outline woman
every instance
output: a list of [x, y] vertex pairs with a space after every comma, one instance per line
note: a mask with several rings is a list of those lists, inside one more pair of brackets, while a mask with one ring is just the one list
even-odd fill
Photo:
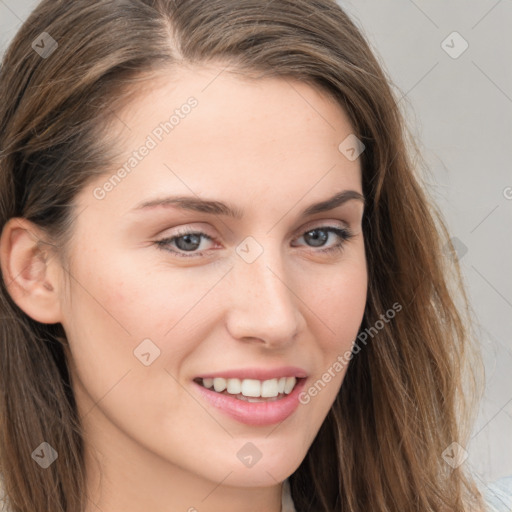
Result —
[[484, 510], [485, 503], [463, 462], [477, 390], [471, 364], [475, 357], [466, 309], [455, 307], [454, 290], [457, 285], [466, 304], [456, 260], [446, 260], [443, 249], [448, 237], [442, 218], [424, 191], [412, 165], [405, 128], [387, 81], [363, 36], [336, 3], [329, 1], [76, 0], [72, 2], [41, 1], [5, 53], [0, 80], [0, 203], [2, 291], [0, 472], [11, 511], [272, 511], [425, 511]]

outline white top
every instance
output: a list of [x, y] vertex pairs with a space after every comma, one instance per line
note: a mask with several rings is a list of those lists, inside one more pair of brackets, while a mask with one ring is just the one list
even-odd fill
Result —
[[[484, 499], [487, 504], [490, 508], [489, 512], [512, 512], [512, 476], [507, 476], [487, 485], [483, 493]], [[288, 479], [283, 482], [282, 499], [282, 507], [281, 512], [296, 512], [291, 495]]]
[[291, 496], [290, 487], [288, 479], [283, 482], [282, 493], [282, 499], [281, 512], [296, 512], [293, 501]]

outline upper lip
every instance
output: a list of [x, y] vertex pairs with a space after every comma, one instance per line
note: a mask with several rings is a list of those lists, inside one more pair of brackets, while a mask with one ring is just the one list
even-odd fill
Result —
[[266, 380], [277, 378], [287, 377], [306, 378], [308, 375], [306, 371], [300, 367], [290, 366], [282, 366], [284, 367], [272, 368], [264, 367], [258, 368], [254, 367], [250, 368], [245, 368], [225, 370], [221, 371], [202, 374], [195, 378], [214, 378], [218, 377], [229, 378], [237, 378], [241, 380], [245, 379]]

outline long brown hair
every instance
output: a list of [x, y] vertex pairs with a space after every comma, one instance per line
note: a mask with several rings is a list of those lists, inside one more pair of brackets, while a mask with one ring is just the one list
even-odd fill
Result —
[[[290, 476], [291, 492], [298, 512], [366, 512], [483, 510], [481, 496], [465, 464], [453, 468], [442, 455], [454, 441], [465, 447], [477, 400], [477, 374], [469, 366], [479, 362], [470, 326], [470, 309], [443, 217], [428, 194], [418, 171], [424, 166], [390, 87], [390, 81], [358, 27], [333, 0], [81, 0], [65, 1], [43, 0], [21, 27], [5, 53], [0, 74], [0, 228], [12, 217], [24, 217], [42, 228], [64, 262], [75, 213], [74, 197], [88, 182], [111, 169], [115, 153], [108, 128], [116, 110], [143, 88], [144, 80], [182, 63], [220, 62], [248, 75], [299, 79], [321, 89], [344, 107], [365, 150], [360, 156], [366, 205], [363, 226], [369, 276], [368, 297], [361, 332], [371, 329], [395, 302], [403, 307], [352, 359], [338, 396], [300, 467]], [[35, 322], [14, 304], [2, 279], [0, 295], [0, 471], [9, 507], [14, 512], [80, 512], [86, 508], [83, 440], [65, 357], [66, 335], [61, 325]], [[42, 442], [48, 442], [58, 453], [58, 461], [42, 472], [30, 455]]]

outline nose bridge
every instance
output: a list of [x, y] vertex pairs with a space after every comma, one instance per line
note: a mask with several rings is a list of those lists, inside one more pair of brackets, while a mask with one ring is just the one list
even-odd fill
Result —
[[267, 245], [261, 253], [252, 263], [247, 262], [243, 257], [237, 256], [233, 273], [233, 283], [231, 312], [229, 329], [232, 335], [238, 338], [243, 337], [259, 338], [270, 343], [282, 343], [292, 340], [298, 330], [299, 312], [296, 306], [297, 300], [286, 277], [285, 265], [282, 260], [282, 255], [279, 247], [271, 248]]

